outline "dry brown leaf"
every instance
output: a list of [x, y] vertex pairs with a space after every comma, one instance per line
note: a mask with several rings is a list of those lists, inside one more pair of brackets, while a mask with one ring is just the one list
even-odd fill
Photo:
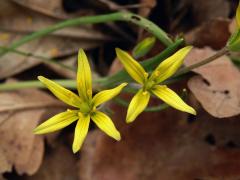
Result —
[[1, 154], [0, 156], [2, 160], [5, 156], [5, 161], [0, 161], [0, 167], [4, 167], [1, 171], [10, 171], [13, 166], [14, 166], [19, 175], [25, 173], [31, 175], [35, 173], [38, 169], [41, 163], [44, 149], [43, 146], [43, 136], [35, 136], [33, 133], [33, 129], [38, 125], [40, 121], [45, 120], [54, 114], [50, 113], [46, 114], [46, 112], [52, 111], [52, 107], [58, 107], [57, 109], [62, 111], [62, 104], [52, 97], [38, 90], [31, 89], [27, 90], [24, 90], [12, 92], [1, 92], [0, 97], [3, 99], [0, 103], [0, 123], [0, 137], [1, 135], [0, 144], [1, 144], [0, 149]]
[[31, 175], [35, 174], [38, 170], [42, 162], [43, 157], [44, 153], [44, 142], [42, 137], [40, 136], [36, 136], [34, 140], [34, 144], [33, 144], [31, 152], [27, 162], [23, 163], [23, 162], [20, 163], [15, 165], [16, 170], [19, 174], [23, 174], [25, 173], [29, 175]]
[[[0, 132], [1, 138], [0, 142], [2, 151], [6, 157], [9, 163], [13, 166], [14, 165], [18, 170], [18, 166], [20, 163], [20, 167], [21, 171], [17, 173], [19, 173], [20, 174], [24, 172], [28, 173], [28, 169], [23, 170], [22, 168], [21, 170], [21, 164], [25, 164], [29, 162], [29, 158], [31, 157], [32, 149], [33, 148], [35, 135], [33, 133], [33, 129], [36, 127], [45, 111], [44, 109], [39, 109], [41, 110], [28, 110], [22, 111], [15, 113], [2, 123], [0, 127]], [[36, 163], [39, 164], [39, 162]]]
[[97, 144], [99, 138], [97, 137], [100, 137], [102, 132], [101, 133], [99, 129], [95, 129], [97, 130], [90, 131], [88, 134], [84, 143], [84, 145], [81, 149], [80, 155], [81, 153], [81, 159], [78, 163], [78, 169], [79, 167], [78, 175], [79, 179], [82, 180], [92, 180], [93, 161], [92, 160], [94, 157], [95, 150], [96, 146], [96, 142]]
[[140, 4], [144, 6], [142, 7], [140, 7], [139, 10], [139, 15], [143, 16], [144, 17], [148, 17], [151, 12], [152, 9], [157, 5], [157, 1], [155, 0], [140, 0]]
[[110, 106], [115, 112], [112, 118], [117, 126], [120, 130], [123, 139], [119, 142], [115, 142], [104, 134], [99, 135], [94, 149], [94, 153], [85, 151], [81, 156], [88, 156], [90, 159], [81, 159], [82, 163], [87, 161], [91, 161], [90, 166], [80, 167], [79, 170], [82, 177], [87, 177], [87, 179], [102, 180], [117, 180], [128, 179], [135, 180], [158, 179], [176, 180], [197, 179], [236, 179], [240, 178], [240, 153], [239, 149], [229, 147], [240, 146], [239, 135], [240, 135], [238, 118], [225, 120], [216, 121], [213, 117], [209, 116], [206, 112], [199, 110], [195, 122], [187, 123], [186, 118], [186, 114], [172, 109], [167, 110], [162, 112], [144, 113], [132, 124], [126, 125], [124, 121], [126, 112], [125, 108], [115, 106]]
[[76, 166], [77, 162], [74, 156], [69, 148], [67, 148], [63, 145], [57, 145], [59, 146], [47, 153], [39, 170], [35, 175], [25, 178], [26, 180], [30, 179], [39, 180], [67, 180], [65, 179], [73, 180], [77, 180], [77, 171]]
[[49, 107], [65, 107], [65, 104], [61, 103], [61, 102], [54, 98], [48, 97], [50, 96], [38, 90], [33, 89], [30, 89], [26, 90], [18, 91], [0, 92], [0, 100], [1, 98], [0, 105], [0, 113], [18, 111], [16, 110], [35, 109]]
[[24, 7], [26, 7], [44, 14], [55, 17], [64, 19], [69, 17], [69, 16], [64, 10], [62, 6], [62, 0], [33, 0], [35, 1], [27, 0], [11, 0], [18, 4]]
[[[25, 52], [50, 58], [65, 56], [73, 53], [78, 51], [79, 48], [89, 49], [97, 46], [99, 44], [89, 41], [77, 41], [70, 38], [66, 38], [54, 37], [45, 37], [28, 43], [20, 47], [18, 50]], [[9, 53], [0, 58], [0, 79], [8, 77], [14, 75], [34, 66], [40, 63], [40, 60], [33, 57], [28, 57], [16, 54], [17, 53]], [[0, 46], [8, 46], [13, 42], [18, 40], [23, 36], [12, 33], [0, 32]]]
[[191, 10], [193, 14], [193, 17], [195, 24], [200, 24], [212, 19], [220, 17], [227, 18], [228, 18], [230, 10], [230, 5], [228, 1], [224, 0], [217, 0], [213, 1], [199, 0], [198, 1], [186, 0], [189, 5], [190, 3]]
[[[229, 117], [234, 116], [240, 114], [240, 74], [239, 70], [238, 70], [227, 56], [223, 56], [210, 63], [195, 69], [193, 71], [203, 76], [194, 77], [189, 81], [188, 85], [190, 89], [206, 111], [212, 115], [219, 118]], [[186, 66], [196, 63], [214, 54], [216, 52], [211, 49], [207, 47], [201, 49], [195, 48], [190, 52], [185, 61]]]
[[231, 34], [235, 32], [238, 28], [237, 25], [236, 20], [234, 17], [229, 24], [229, 32], [231, 32]]
[[219, 49], [225, 46], [227, 41], [230, 36], [229, 25], [231, 20], [220, 18], [216, 19], [213, 19], [208, 21], [204, 23], [199, 27], [185, 34], [185, 37], [184, 35], [187, 44], [191, 44], [195, 46], [200, 47], [209, 46], [215, 49]]
[[58, 61], [65, 65], [73, 69], [64, 69], [58, 65], [54, 64], [48, 64], [48, 67], [52, 69], [54, 71], [63, 76], [67, 78], [75, 79], [76, 77], [77, 58], [75, 54], [74, 56], [72, 56], [61, 61]]
[[8, 161], [7, 158], [4, 153], [3, 154], [1, 147], [0, 149], [0, 180], [1, 178], [1, 174], [5, 173], [3, 172], [7, 172], [11, 171], [11, 165]]
[[[37, 31], [41, 29], [47, 28], [47, 27], [56, 23], [60, 21], [53, 18], [48, 17], [32, 11], [31, 10], [27, 10], [21, 7], [16, 5], [10, 1], [6, 0], [2, 0], [8, 2], [13, 5], [14, 10], [11, 11], [11, 13], [7, 12], [5, 16], [3, 13], [0, 17], [0, 24], [1, 30], [3, 30], [11, 32], [16, 32], [27, 33]], [[76, 27], [65, 28], [61, 30], [55, 32], [52, 34], [68, 37], [78, 38], [90, 40], [110, 40], [111, 38], [106, 34], [101, 33], [101, 32], [96, 30], [91, 26], [80, 26], [82, 27], [74, 28]]]

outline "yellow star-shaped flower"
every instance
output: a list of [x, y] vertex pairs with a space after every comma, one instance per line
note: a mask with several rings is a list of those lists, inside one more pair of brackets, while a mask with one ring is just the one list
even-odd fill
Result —
[[191, 49], [191, 46], [188, 46], [181, 49], [171, 56], [158, 65], [158, 67], [154, 70], [150, 76], [148, 74], [140, 64], [135, 60], [126, 52], [118, 48], [116, 48], [117, 57], [121, 62], [128, 73], [137, 83], [141, 85], [140, 89], [131, 101], [128, 108], [127, 115], [126, 119], [127, 123], [133, 122], [140, 113], [147, 107], [151, 94], [153, 94], [169, 105], [181, 111], [187, 112], [196, 115], [196, 111], [191, 107], [184, 102], [175, 92], [170, 89], [165, 85], [160, 85], [161, 81], [162, 82], [174, 74], [182, 64], [185, 57]]
[[98, 106], [103, 103], [113, 98], [120, 93], [123, 88], [127, 85], [127, 83], [123, 83], [115, 88], [109, 90], [105, 90], [98, 93], [92, 98], [92, 84], [91, 71], [86, 55], [82, 49], [79, 50], [78, 59], [77, 86], [79, 96], [56, 83], [42, 76], [39, 76], [38, 79], [59, 99], [65, 103], [78, 109], [76, 110], [68, 110], [54, 116], [34, 129], [34, 134], [43, 134], [52, 132], [63, 128], [67, 126], [77, 120], [72, 148], [73, 152], [75, 153], [80, 150], [81, 147], [89, 129], [90, 119], [103, 131], [108, 135], [118, 141], [121, 139], [120, 133], [115, 127], [113, 123], [110, 118], [102, 112], [98, 110]]

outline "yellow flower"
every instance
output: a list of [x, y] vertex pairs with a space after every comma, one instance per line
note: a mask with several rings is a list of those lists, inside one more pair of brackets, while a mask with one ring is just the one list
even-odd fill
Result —
[[240, 27], [240, 2], [239, 2], [236, 12], [236, 20], [238, 28]]
[[162, 82], [174, 74], [178, 69], [182, 65], [184, 58], [192, 48], [190, 45], [181, 49], [158, 65], [158, 67], [154, 70], [150, 76], [148, 74], [140, 64], [135, 60], [126, 52], [118, 48], [116, 48], [117, 57], [121, 62], [128, 73], [135, 81], [141, 85], [140, 89], [131, 101], [128, 108], [127, 115], [126, 119], [127, 123], [133, 122], [140, 113], [145, 109], [148, 104], [151, 94], [153, 94], [169, 105], [181, 111], [187, 112], [196, 115], [196, 111], [191, 107], [184, 102], [175, 92], [170, 89], [165, 85], [158, 85]]
[[92, 98], [92, 84], [91, 71], [86, 55], [82, 49], [79, 50], [78, 59], [77, 86], [79, 96], [56, 83], [44, 77], [40, 76], [38, 78], [56, 97], [65, 103], [78, 109], [76, 110], [68, 110], [54, 116], [34, 129], [34, 134], [43, 134], [52, 132], [63, 128], [67, 126], [77, 120], [72, 148], [73, 152], [75, 153], [80, 150], [81, 147], [89, 129], [90, 119], [103, 131], [108, 135], [118, 141], [121, 139], [120, 133], [115, 127], [111, 119], [107, 115], [102, 112], [98, 111], [98, 106], [103, 103], [113, 98], [120, 93], [123, 88], [127, 85], [127, 83], [123, 83], [115, 88], [109, 90], [105, 90], [98, 93]]

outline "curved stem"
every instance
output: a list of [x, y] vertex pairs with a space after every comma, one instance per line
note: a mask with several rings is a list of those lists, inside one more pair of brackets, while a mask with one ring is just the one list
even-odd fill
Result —
[[[144, 111], [147, 112], [154, 112], [163, 110], [168, 108], [169, 106], [168, 104], [164, 103], [161, 104], [156, 106], [147, 107]], [[129, 103], [129, 102], [124, 100], [120, 98], [115, 98], [114, 101], [118, 104], [125, 107], [128, 107]]]
[[[24, 37], [18, 41], [14, 42], [9, 48], [11, 49], [15, 49], [20, 46], [28, 42], [46, 35], [58, 30], [68, 27], [87, 24], [92, 24], [109, 22], [118, 21], [125, 21], [130, 22], [139, 26], [143, 28], [147, 31], [151, 33], [158, 38], [161, 42], [167, 46], [172, 45], [172, 41], [164, 31], [152, 22], [140, 16], [130, 13], [122, 12], [119, 12], [110, 14], [103, 15], [89, 16], [76, 18], [64, 21], [53, 25], [46, 28], [33, 33]], [[9, 51], [7, 50], [4, 50], [0, 51], [0, 56], [4, 55]]]
[[229, 51], [227, 47], [224, 47], [215, 54], [199, 62], [184, 68], [180, 69], [174, 76], [175, 77], [177, 77], [187, 73], [194, 69], [209, 63], [219, 58], [220, 57], [229, 53]]

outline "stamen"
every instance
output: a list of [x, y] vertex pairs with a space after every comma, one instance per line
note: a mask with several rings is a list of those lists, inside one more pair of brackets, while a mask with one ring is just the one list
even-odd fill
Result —
[[92, 92], [89, 88], [87, 91], [88, 96], [89, 95], [93, 94], [92, 93]]
[[67, 112], [72, 112], [72, 110], [71, 109], [67, 109]]
[[145, 96], [147, 93], [147, 91], [143, 91], [142, 94]]
[[148, 77], [148, 73], [146, 72], [144, 72], [144, 77], [148, 78], [146, 77]]
[[84, 117], [82, 116], [84, 115], [80, 112], [78, 112], [79, 119], [80, 118]]
[[155, 76], [159, 76], [160, 74], [159, 70], [158, 72], [157, 70], [154, 74]]

